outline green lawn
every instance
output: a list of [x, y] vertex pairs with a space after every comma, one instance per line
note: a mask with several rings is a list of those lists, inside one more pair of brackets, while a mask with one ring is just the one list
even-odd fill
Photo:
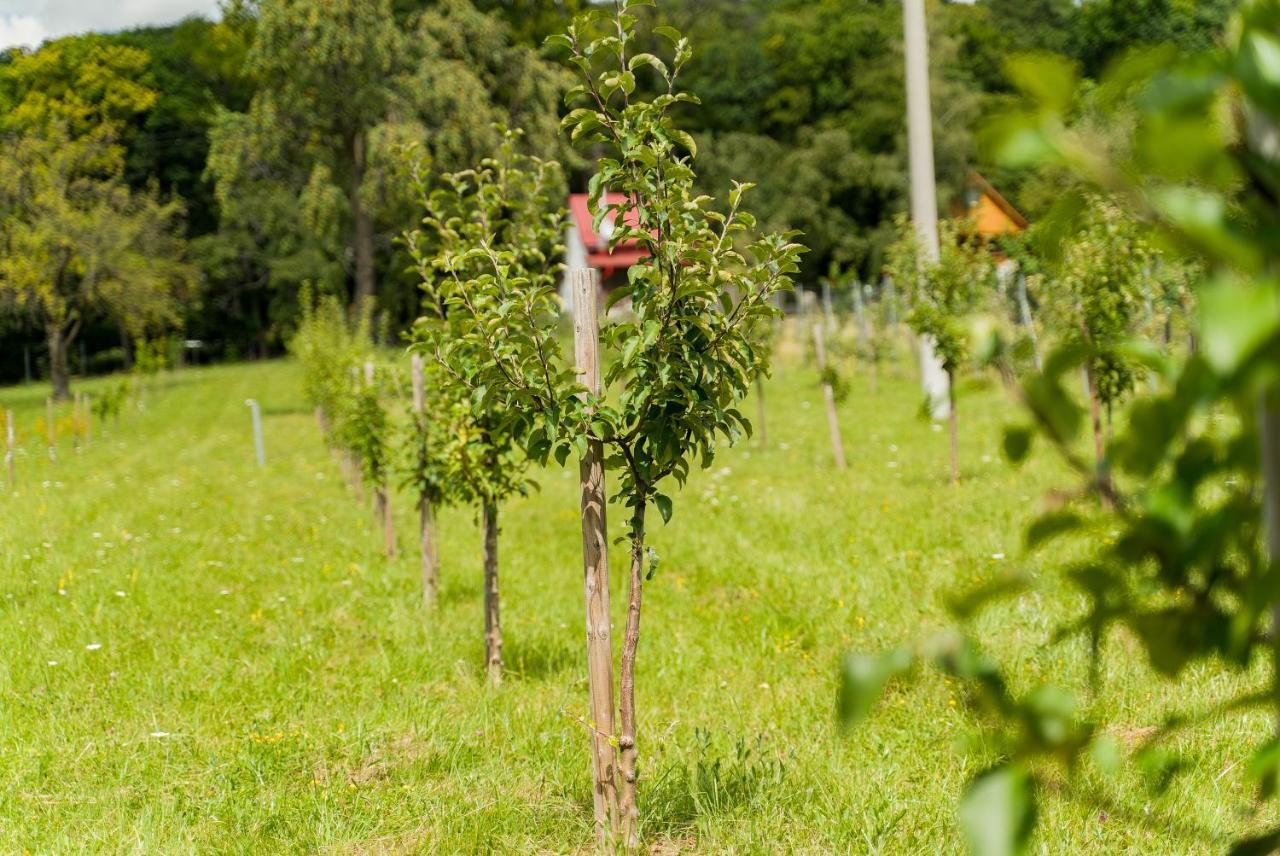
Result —
[[[0, 852], [265, 853], [589, 853], [592, 836], [586, 733], [574, 718], [586, 709], [576, 467], [545, 472], [540, 493], [504, 508], [501, 569], [508, 681], [489, 691], [481, 674], [480, 531], [469, 509], [441, 515], [443, 594], [436, 615], [421, 610], [411, 507], [399, 499], [402, 558], [384, 561], [370, 514], [355, 503], [300, 396], [297, 366], [279, 362], [183, 371], [156, 381], [143, 412], [134, 409], [77, 455], [66, 442], [50, 464], [35, 435], [45, 388], [0, 389], [0, 406], [17, 407], [21, 445], [17, 483], [0, 497]], [[947, 484], [946, 435], [918, 419], [919, 395], [905, 365], [900, 378], [854, 378], [842, 415], [850, 471], [832, 468], [817, 376], [784, 349], [785, 365], [768, 386], [769, 448], [732, 448], [678, 494], [672, 523], [651, 532], [662, 566], [646, 592], [637, 687], [645, 838], [656, 853], [958, 853], [954, 805], [962, 781], [990, 758], [971, 746], [975, 724], [956, 688], [935, 675], [893, 689], [871, 722], [846, 735], [833, 719], [839, 655], [849, 648], [877, 650], [946, 626], [945, 594], [1024, 564], [1020, 532], [1063, 473], [1044, 457], [1015, 472], [999, 458], [1000, 429], [1011, 409], [998, 389], [966, 389], [961, 402], [963, 484]], [[1242, 760], [1269, 725], [1263, 715], [1213, 720], [1179, 740], [1190, 770], [1159, 798], [1132, 773], [1046, 789], [1037, 853], [1222, 853], [1229, 839], [1272, 819], [1254, 814]], [[1083, 645], [1047, 646], [1050, 623], [1080, 606], [1048, 575], [1035, 591], [982, 617], [985, 638], [1021, 680], [1055, 680], [1085, 692], [1088, 672]], [[1240, 686], [1236, 678], [1201, 667], [1177, 690], [1153, 677], [1134, 645], [1115, 639], [1094, 710], [1127, 739], [1180, 704], [1208, 705]], [[268, 467], [255, 467], [246, 397], [263, 402]], [[613, 549], [613, 602], [621, 629], [624, 549]]]

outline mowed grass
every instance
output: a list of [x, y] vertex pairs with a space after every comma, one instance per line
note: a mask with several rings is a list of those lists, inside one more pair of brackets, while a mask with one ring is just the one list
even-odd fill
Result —
[[[144, 411], [132, 409], [77, 454], [65, 440], [50, 464], [35, 433], [45, 388], [0, 390], [0, 405], [17, 407], [21, 447], [17, 480], [0, 499], [0, 853], [584, 853], [592, 850], [585, 676], [576, 467], [542, 473], [542, 491], [502, 509], [501, 578], [508, 678], [499, 690], [486, 689], [481, 671], [480, 532], [470, 509], [441, 514], [443, 593], [437, 613], [422, 610], [412, 508], [398, 497], [402, 557], [386, 561], [368, 510], [355, 502], [302, 399], [292, 362], [185, 370], [154, 381]], [[659, 853], [952, 853], [961, 851], [954, 806], [964, 780], [994, 757], [972, 742], [976, 723], [957, 687], [930, 673], [893, 688], [871, 722], [844, 733], [834, 718], [840, 654], [912, 642], [948, 625], [947, 594], [1022, 567], [1039, 575], [1036, 589], [980, 618], [981, 633], [1023, 688], [1050, 679], [1091, 698], [1084, 646], [1047, 644], [1053, 622], [1080, 610], [1081, 602], [1022, 553], [1022, 532], [1050, 488], [1068, 479], [1048, 456], [1013, 471], [999, 456], [1000, 427], [1014, 415], [1000, 390], [971, 384], [961, 396], [963, 484], [949, 486], [945, 434], [918, 419], [919, 395], [907, 363], [874, 385], [860, 373], [840, 409], [850, 470], [834, 471], [817, 377], [792, 344], [767, 389], [768, 445], [728, 449], [678, 495], [672, 523], [651, 530], [662, 564], [646, 592], [637, 688], [645, 845]], [[1131, 771], [1110, 778], [1088, 767], [1084, 785], [1051, 782], [1042, 795], [1039, 853], [1209, 853], [1273, 818], [1254, 811], [1242, 760], [1269, 728], [1263, 714], [1210, 719], [1175, 741], [1189, 768], [1165, 796], [1154, 796]], [[1108, 721], [1123, 745], [1178, 706], [1205, 707], [1239, 689], [1240, 679], [1203, 666], [1176, 688], [1154, 677], [1130, 639], [1113, 639], [1090, 712]], [[268, 466], [255, 467], [246, 398], [263, 402]], [[612, 549], [614, 627], [622, 629], [624, 549]]]

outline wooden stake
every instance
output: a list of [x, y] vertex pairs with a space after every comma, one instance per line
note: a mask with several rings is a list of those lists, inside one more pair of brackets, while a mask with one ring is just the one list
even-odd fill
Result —
[[[419, 500], [421, 571], [422, 575], [424, 605], [430, 609], [436, 605], [439, 581], [438, 553], [434, 510], [427, 495], [420, 495]], [[414, 353], [411, 360], [412, 370], [413, 402], [414, 413], [421, 418], [425, 413], [425, 381], [423, 356]]]
[[[592, 750], [593, 797], [596, 833], [599, 846], [604, 849], [616, 838], [618, 830], [618, 803], [613, 741], [615, 733], [612, 645], [607, 554], [607, 530], [603, 445], [599, 439], [588, 439], [586, 451], [580, 461], [581, 510], [586, 628]], [[595, 270], [571, 270], [576, 361], [579, 373], [578, 380], [592, 396], [599, 395], [602, 387], [598, 348], [598, 275]]]
[[46, 399], [46, 428], [48, 447], [48, 455], [50, 461], [56, 461], [56, 425], [54, 421], [54, 405], [52, 396]]
[[483, 503], [484, 569], [484, 601], [486, 668], [489, 684], [493, 687], [499, 687], [502, 681], [503, 666], [502, 653], [503, 642], [500, 618], [498, 578], [498, 529], [497, 506], [491, 500]]
[[826, 365], [826, 356], [824, 339], [821, 325], [815, 324], [812, 329], [816, 356], [819, 372], [824, 375], [822, 383], [823, 392], [836, 466], [838, 470], [845, 470], [847, 466], [841, 437], [833, 387], [825, 377]]
[[1016, 274], [1017, 280], [1017, 296], [1021, 323], [1026, 330], [1032, 344], [1034, 360], [1037, 371], [1041, 371], [1043, 368], [1038, 339], [1030, 307], [1025, 275], [1021, 270]]
[[248, 399], [245, 403], [251, 410], [256, 459], [259, 467], [264, 467], [266, 462], [265, 457], [265, 448], [259, 403], [254, 399]]
[[955, 377], [948, 372], [948, 381], [949, 411], [948, 415], [950, 442], [951, 484], [958, 484], [960, 479], [959, 464], [958, 431], [958, 417], [955, 384]]
[[6, 414], [6, 453], [5, 457], [7, 472], [7, 486], [11, 491], [15, 483], [15, 420], [13, 411], [9, 409]]

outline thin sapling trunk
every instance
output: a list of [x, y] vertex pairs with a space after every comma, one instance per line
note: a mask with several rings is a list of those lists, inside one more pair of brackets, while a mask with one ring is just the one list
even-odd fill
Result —
[[390, 498], [390, 490], [388, 485], [385, 481], [375, 489], [375, 517], [382, 526], [384, 537], [384, 553], [389, 558], [394, 558], [397, 552], [397, 547], [393, 516]]
[[438, 556], [434, 510], [428, 498], [422, 495], [419, 502], [421, 563], [424, 605], [429, 609], [435, 607], [437, 599], [439, 582], [438, 577]]
[[[1259, 399], [1259, 429], [1262, 461], [1263, 493], [1263, 518], [1267, 555], [1274, 562], [1280, 554], [1280, 408], [1275, 407], [1264, 390]], [[1272, 701], [1277, 733], [1280, 733], [1280, 633], [1272, 632]], [[1274, 599], [1271, 608], [1273, 627], [1280, 627], [1280, 599]]]
[[484, 581], [484, 614], [486, 667], [488, 682], [494, 687], [501, 685], [503, 668], [502, 653], [502, 636], [499, 606], [498, 571], [498, 512], [495, 502], [486, 500], [483, 505]]
[[1101, 404], [1091, 366], [1087, 362], [1084, 369], [1085, 383], [1090, 408], [1092, 429], [1095, 443], [1095, 457], [1096, 479], [1105, 505], [1109, 505], [1110, 474], [1106, 457], [1106, 442]]
[[951, 480], [953, 485], [960, 481], [958, 441], [958, 417], [955, 372], [948, 370], [948, 380], [949, 412], [948, 420], [949, 424], [950, 446]]
[[847, 466], [840, 430], [834, 390], [827, 374], [827, 361], [821, 325], [814, 325], [812, 329], [816, 360], [819, 371], [822, 376], [822, 387], [827, 418], [836, 466], [838, 470], [845, 470]]
[[639, 846], [639, 814], [637, 796], [636, 712], [634, 690], [634, 672], [639, 639], [644, 575], [646, 502], [642, 495], [638, 500], [631, 522], [631, 555], [629, 579], [627, 620], [620, 665], [620, 709], [619, 760], [620, 784], [619, 803], [622, 820], [623, 844], [629, 851]]
[[[436, 535], [435, 513], [431, 501], [424, 488], [420, 494], [418, 503], [421, 567], [424, 605], [429, 609], [434, 609], [437, 599], [439, 581], [438, 576], [438, 551]], [[413, 408], [415, 414], [420, 420], [426, 411], [424, 360], [420, 354], [413, 354], [411, 366], [411, 375], [413, 394]]]

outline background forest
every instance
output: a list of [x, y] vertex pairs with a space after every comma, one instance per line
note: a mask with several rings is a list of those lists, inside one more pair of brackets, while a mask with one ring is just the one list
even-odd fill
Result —
[[[8, 230], [0, 290], [0, 382], [68, 373], [93, 373], [130, 365], [137, 341], [200, 339], [199, 360], [279, 354], [298, 321], [300, 285], [374, 305], [379, 330], [401, 330], [420, 310], [409, 257], [396, 239], [413, 212], [404, 152], [415, 146], [437, 173], [457, 170], [495, 148], [499, 124], [523, 128], [528, 151], [570, 164], [570, 189], [584, 189], [590, 166], [556, 135], [566, 84], [563, 71], [543, 55], [542, 40], [561, 29], [585, 0], [229, 0], [219, 21], [190, 18], [172, 26], [69, 37], [0, 54], [0, 132], [10, 144], [0, 154], [0, 211], [23, 212]], [[766, 229], [800, 229], [809, 248], [803, 281], [811, 284], [835, 262], [869, 277], [881, 270], [906, 194], [900, 6], [885, 0], [669, 0], [659, 12], [699, 46], [682, 83], [704, 101], [685, 123], [695, 130], [707, 192], [723, 197], [731, 176], [759, 183], [754, 202]], [[1235, 4], [1219, 0], [980, 0], [938, 4], [930, 13], [939, 190], [944, 200], [956, 198], [970, 169], [982, 170], [1033, 221], [1058, 192], [1053, 174], [1014, 174], [982, 162], [974, 142], [987, 115], [1011, 98], [1002, 58], [1027, 50], [1065, 53], [1092, 77], [1132, 46], [1171, 42], [1188, 51], [1211, 43]]]

